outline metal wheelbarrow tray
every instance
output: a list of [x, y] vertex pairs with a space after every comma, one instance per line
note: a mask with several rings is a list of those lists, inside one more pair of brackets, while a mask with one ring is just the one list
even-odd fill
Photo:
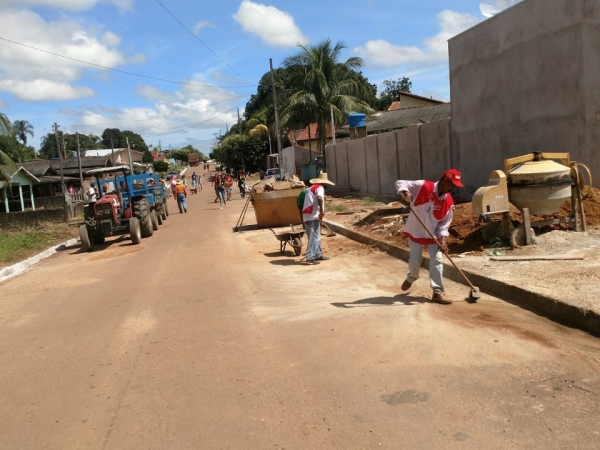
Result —
[[292, 247], [296, 256], [300, 256], [302, 251], [302, 238], [306, 232], [303, 230], [295, 230], [292, 225], [292, 230], [287, 230], [276, 232], [272, 229], [270, 229], [280, 243], [280, 253], [283, 254], [288, 244]]

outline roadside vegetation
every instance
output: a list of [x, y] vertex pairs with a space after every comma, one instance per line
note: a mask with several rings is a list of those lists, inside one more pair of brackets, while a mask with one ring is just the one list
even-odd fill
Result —
[[71, 228], [66, 224], [57, 224], [48, 222], [44, 222], [36, 226], [28, 226], [6, 230], [0, 230], [0, 268], [21, 261], [42, 251], [48, 248], [61, 243], [75, 236], [76, 232], [76, 228]]

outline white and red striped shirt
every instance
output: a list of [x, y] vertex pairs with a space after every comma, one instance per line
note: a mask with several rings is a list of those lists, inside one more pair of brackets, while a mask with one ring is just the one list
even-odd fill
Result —
[[319, 207], [317, 198], [321, 196], [323, 203], [323, 213], [325, 206], [325, 195], [324, 186], [317, 184], [313, 184], [310, 188], [306, 194], [304, 199], [304, 203], [302, 211], [303, 219], [304, 222], [315, 220], [319, 220]]
[[[438, 197], [438, 182], [428, 181], [424, 180], [414, 181], [398, 180], [395, 184], [396, 191], [399, 193], [402, 191], [408, 191], [413, 198], [412, 207], [436, 238], [449, 235], [449, 228], [452, 221], [454, 203], [450, 192]], [[408, 218], [404, 227], [403, 233], [414, 242], [424, 245], [434, 244], [434, 242], [415, 216], [411, 213]]]

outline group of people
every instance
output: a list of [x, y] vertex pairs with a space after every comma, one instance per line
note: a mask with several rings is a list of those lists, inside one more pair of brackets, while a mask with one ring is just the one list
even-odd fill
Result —
[[230, 174], [226, 173], [219, 173], [214, 176], [212, 184], [215, 191], [216, 199], [215, 197], [214, 203], [220, 202], [220, 209], [228, 206], [227, 203], [231, 200], [233, 185], [234, 181]]
[[[433, 292], [432, 301], [442, 304], [452, 303], [445, 296], [443, 284], [443, 269], [442, 254], [448, 252], [447, 240], [453, 216], [454, 201], [451, 194], [457, 188], [463, 187], [460, 171], [453, 169], [445, 170], [438, 182], [423, 180], [416, 181], [406, 180], [395, 181], [395, 189], [402, 203], [410, 207], [410, 212], [402, 233], [408, 238], [410, 252], [407, 276], [400, 289], [407, 292], [419, 277], [423, 247], [426, 246], [430, 257], [429, 270], [430, 285]], [[326, 173], [320, 173], [318, 178], [310, 180], [312, 186], [305, 192], [301, 213], [308, 240], [306, 257], [307, 263], [314, 264], [329, 259], [323, 255], [320, 237], [321, 232], [320, 227], [325, 214], [325, 193], [323, 185], [334, 185], [328, 179]], [[421, 221], [426, 225], [426, 230]]]

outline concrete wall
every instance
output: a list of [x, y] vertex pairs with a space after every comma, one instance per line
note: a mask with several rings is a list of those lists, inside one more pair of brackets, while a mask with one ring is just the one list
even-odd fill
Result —
[[327, 170], [331, 179], [341, 188], [350, 188], [364, 194], [376, 194], [395, 195], [394, 182], [399, 179], [427, 179], [438, 180], [442, 172], [448, 168], [451, 158], [450, 121], [443, 120], [359, 139], [326, 147], [327, 163]]
[[600, 0], [527, 0], [452, 39], [449, 43], [452, 114], [452, 144], [451, 163], [461, 170], [469, 192], [486, 183], [490, 172], [502, 168], [504, 159], [536, 151], [555, 152], [570, 152], [571, 159], [588, 164], [596, 179], [600, 179], [600, 159], [596, 156], [600, 143], [600, 4]]

